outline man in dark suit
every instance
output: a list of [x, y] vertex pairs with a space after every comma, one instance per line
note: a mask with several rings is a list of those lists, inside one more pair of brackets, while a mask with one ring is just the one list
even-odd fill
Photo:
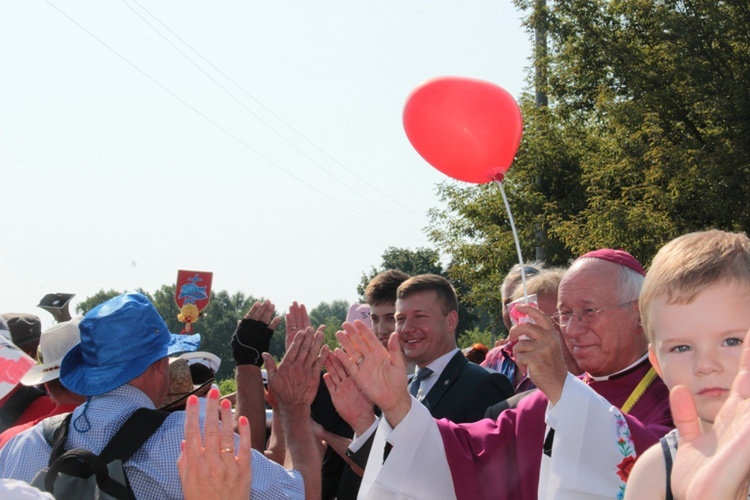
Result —
[[486, 408], [513, 395], [512, 386], [506, 377], [469, 362], [456, 345], [456, 329], [458, 322], [458, 302], [455, 291], [448, 280], [439, 275], [423, 274], [409, 279], [400, 286], [397, 293], [396, 312], [396, 329], [404, 354], [417, 365], [417, 373], [410, 383], [410, 390], [430, 411], [434, 418], [447, 418], [457, 423], [472, 422], [483, 418]]
[[428, 408], [434, 418], [446, 418], [458, 423], [477, 421], [484, 417], [487, 407], [504, 400], [513, 395], [512, 387], [504, 376], [491, 372], [473, 363], [469, 362], [463, 353], [459, 352], [454, 354], [427, 394], [421, 400], [422, 404]]
[[[409, 383], [409, 391], [427, 407], [434, 418], [446, 418], [457, 423], [473, 422], [482, 419], [488, 407], [513, 395], [512, 385], [506, 377], [469, 362], [456, 345], [456, 329], [458, 322], [458, 300], [454, 289], [448, 280], [438, 275], [424, 274], [410, 278], [400, 285], [397, 292], [395, 320], [400, 345], [406, 357], [416, 364], [417, 370]], [[348, 456], [363, 468], [366, 464], [375, 428], [374, 424], [369, 432], [359, 437], [350, 448]]]

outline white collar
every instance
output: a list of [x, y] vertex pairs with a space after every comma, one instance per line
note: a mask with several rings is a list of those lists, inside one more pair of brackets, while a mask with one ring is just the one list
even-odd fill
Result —
[[[459, 348], [454, 348], [454, 349], [432, 361], [426, 366], [433, 371], [433, 374], [437, 374], [439, 376], [453, 357], [455, 356], [456, 352], [460, 352]], [[419, 369], [419, 368], [418, 365], [415, 369], [415, 376]]]
[[648, 352], [642, 356], [642, 357], [638, 358], [635, 362], [623, 369], [615, 373], [605, 376], [597, 377], [591, 376], [593, 375], [588, 374], [592, 381], [602, 381], [609, 380], [610, 378], [618, 375], [629, 370], [643, 362], [648, 356]]

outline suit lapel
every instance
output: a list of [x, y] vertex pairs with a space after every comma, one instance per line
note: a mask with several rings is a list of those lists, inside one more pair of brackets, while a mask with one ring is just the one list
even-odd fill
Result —
[[434, 408], [442, 398], [460, 373], [463, 367], [468, 361], [462, 352], [458, 351], [448, 363], [433, 386], [422, 402], [430, 411]]

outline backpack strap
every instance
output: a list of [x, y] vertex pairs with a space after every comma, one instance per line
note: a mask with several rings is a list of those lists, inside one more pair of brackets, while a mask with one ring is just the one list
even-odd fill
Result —
[[101, 498], [130, 499], [135, 499], [126, 476], [124, 485], [111, 476], [107, 464], [102, 461], [98, 456], [87, 450], [78, 448], [65, 452], [61, 458], [50, 466], [44, 477], [44, 491], [54, 494], [54, 483], [63, 467], [68, 463], [85, 464], [96, 475], [96, 483], [100, 490], [110, 496], [101, 496]]
[[69, 424], [73, 413], [66, 413], [53, 416], [44, 420], [42, 424], [43, 435], [48, 444], [52, 447], [48, 467], [65, 452], [64, 445], [67, 437]]
[[[110, 441], [99, 456], [107, 463], [119, 459], [124, 464], [153, 434], [162, 424], [170, 412], [141, 408], [134, 412]], [[73, 413], [67, 413], [48, 418], [43, 421], [43, 434], [45, 439], [52, 447], [48, 465], [51, 466], [65, 451], [64, 446], [68, 433], [69, 424]]]
[[140, 408], [130, 417], [110, 441], [99, 456], [106, 464], [119, 459], [124, 464], [153, 434], [158, 429], [169, 414], [169, 412], [144, 408]]
[[[112, 438], [99, 456], [87, 450], [79, 448], [65, 452], [64, 447], [68, 434], [72, 413], [54, 416], [44, 420], [42, 425], [43, 437], [53, 447], [50, 455], [49, 468], [39, 473], [32, 482], [36, 484], [42, 472], [43, 483], [35, 486], [39, 487], [43, 484], [45, 491], [52, 492], [56, 478], [65, 464], [85, 464], [96, 476], [96, 482], [101, 491], [113, 498], [136, 500], [123, 466], [125, 462], [146, 442], [161, 425], [169, 413], [164, 411], [141, 408], [133, 413]], [[117, 469], [121, 475], [120, 480], [110, 474]]]

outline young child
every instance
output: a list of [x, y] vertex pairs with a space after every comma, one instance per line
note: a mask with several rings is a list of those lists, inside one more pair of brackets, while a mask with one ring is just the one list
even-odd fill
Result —
[[748, 499], [750, 488], [750, 331], [745, 337], [739, 372], [735, 378], [728, 398], [717, 415], [710, 431], [703, 433], [691, 392], [684, 386], [678, 386], [670, 392], [670, 404], [676, 424], [680, 434], [679, 445], [673, 465], [671, 481], [674, 496], [682, 500], [725, 499]]
[[[708, 432], [728, 396], [734, 379], [738, 372], [743, 341], [750, 326], [750, 240], [746, 235], [715, 230], [687, 234], [672, 240], [657, 253], [647, 274], [640, 296], [641, 319], [650, 342], [649, 356], [654, 367], [670, 389], [678, 385], [685, 386], [692, 396], [703, 433]], [[625, 498], [672, 498], [669, 476], [677, 444], [677, 431], [672, 431], [638, 459], [628, 480]]]

